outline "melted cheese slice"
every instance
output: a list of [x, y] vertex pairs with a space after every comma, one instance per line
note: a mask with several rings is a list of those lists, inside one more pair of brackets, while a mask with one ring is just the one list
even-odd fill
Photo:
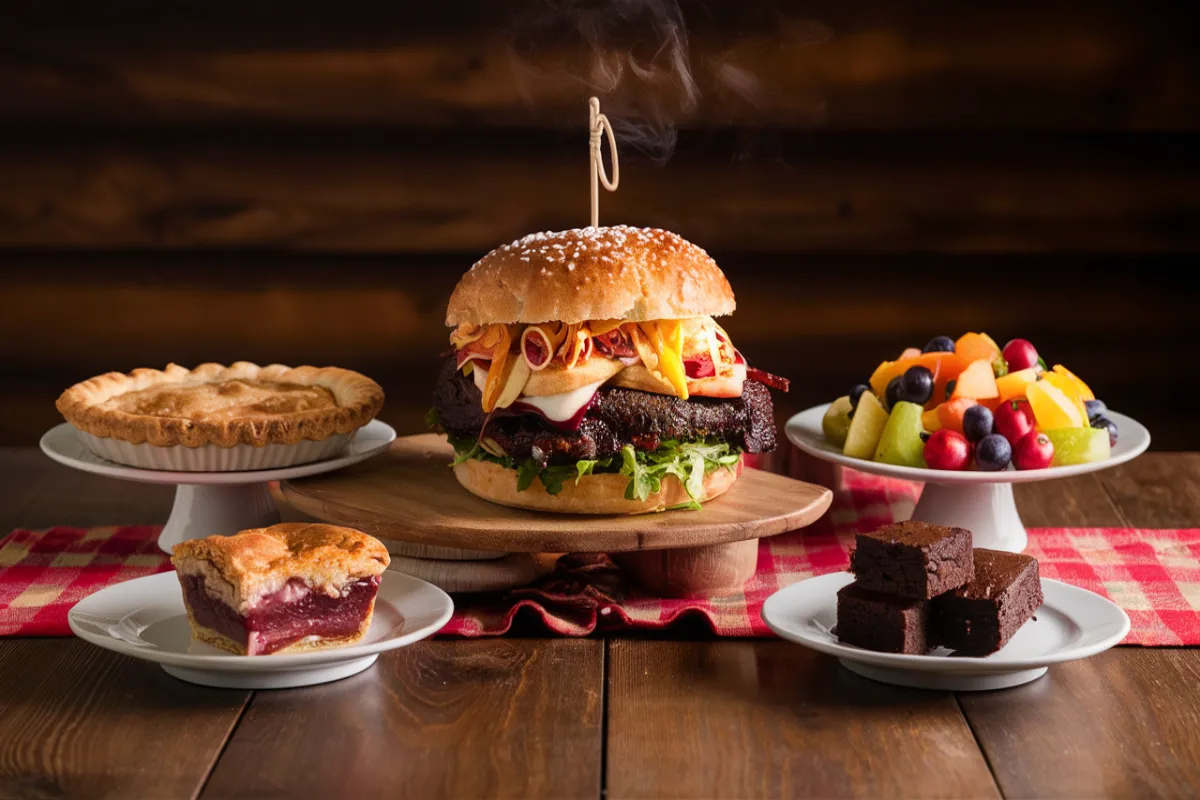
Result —
[[[531, 397], [522, 395], [518, 398], [520, 402], [538, 409], [547, 419], [557, 422], [564, 422], [573, 418], [592, 398], [596, 392], [606, 381], [587, 384], [563, 393]], [[476, 368], [473, 375], [476, 386], [482, 391], [487, 382], [487, 370]]]

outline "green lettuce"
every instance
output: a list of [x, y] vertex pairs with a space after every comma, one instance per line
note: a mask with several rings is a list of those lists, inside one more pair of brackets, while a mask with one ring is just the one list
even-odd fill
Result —
[[[598, 459], [582, 459], [574, 463], [541, 467], [532, 459], [519, 460], [487, 452], [475, 438], [447, 435], [455, 453], [454, 465], [473, 459], [499, 464], [517, 472], [517, 489], [524, 492], [538, 479], [549, 494], [558, 494], [569, 479], [577, 482], [585, 476], [595, 474], [618, 474], [629, 478], [624, 497], [643, 501], [660, 490], [663, 480], [673, 475], [681, 482], [691, 500], [671, 508], [699, 509], [703, 497], [703, 481], [707, 475], [719, 469], [736, 469], [743, 451], [728, 443], [710, 439], [695, 441], [666, 440], [653, 451], [635, 449], [632, 445], [625, 445], [619, 455]], [[431, 428], [440, 428], [435, 411], [426, 416]]]

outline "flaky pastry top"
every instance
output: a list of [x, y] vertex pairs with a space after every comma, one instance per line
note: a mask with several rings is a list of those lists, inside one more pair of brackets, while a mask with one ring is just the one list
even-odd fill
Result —
[[118, 439], [136, 444], [231, 447], [237, 445], [295, 444], [303, 440], [323, 440], [333, 435], [348, 433], [370, 422], [382, 407], [383, 391], [375, 382], [357, 372], [333, 367], [293, 367], [277, 364], [262, 367], [249, 362], [237, 362], [229, 366], [213, 363], [203, 364], [191, 370], [171, 363], [164, 370], [138, 369], [128, 374], [114, 372], [94, 377], [69, 388], [58, 399], [57, 408], [72, 425], [95, 436]]
[[175, 546], [171, 560], [179, 574], [202, 576], [209, 594], [243, 613], [259, 598], [277, 591], [296, 577], [314, 590], [336, 598], [346, 585], [357, 580], [381, 575], [391, 561], [385, 546], [375, 538], [354, 529], [320, 523], [282, 523], [270, 527], [246, 530], [232, 536], [217, 536], [185, 541]]

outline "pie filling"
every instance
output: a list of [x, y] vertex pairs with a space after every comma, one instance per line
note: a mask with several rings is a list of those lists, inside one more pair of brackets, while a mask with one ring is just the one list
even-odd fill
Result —
[[277, 592], [261, 597], [244, 616], [223, 602], [212, 597], [205, 589], [203, 576], [183, 575], [181, 579], [185, 599], [196, 623], [219, 633], [245, 648], [246, 655], [264, 655], [273, 653], [306, 638], [339, 639], [356, 636], [370, 612], [381, 579], [377, 576], [353, 581], [341, 589], [340, 596], [335, 598], [311, 589], [300, 578], [293, 578]]

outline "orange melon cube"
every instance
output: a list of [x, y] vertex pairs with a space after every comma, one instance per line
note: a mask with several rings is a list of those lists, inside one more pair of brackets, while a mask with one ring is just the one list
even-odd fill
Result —
[[966, 333], [955, 342], [955, 353], [969, 363], [978, 360], [985, 360], [990, 364], [1003, 354], [1000, 348], [986, 333]]
[[952, 398], [966, 397], [975, 400], [998, 398], [999, 392], [990, 360], [978, 359], [970, 363], [957, 378], [952, 394]]
[[939, 410], [940, 406], [925, 411], [922, 415], [922, 425], [925, 431], [932, 432], [942, 429]]
[[967, 409], [977, 404], [973, 398], [959, 397], [943, 403], [936, 408], [941, 429], [953, 430], [959, 433], [963, 433], [963, 416]]
[[944, 391], [946, 381], [955, 378], [968, 364], [954, 353], [943, 352], [923, 353], [915, 358], [881, 362], [869, 380], [872, 390], [880, 397], [884, 396], [887, 385], [893, 378], [901, 376], [910, 366], [921, 365], [929, 369], [935, 375], [935, 389], [933, 399], [939, 402], [945, 398]]

